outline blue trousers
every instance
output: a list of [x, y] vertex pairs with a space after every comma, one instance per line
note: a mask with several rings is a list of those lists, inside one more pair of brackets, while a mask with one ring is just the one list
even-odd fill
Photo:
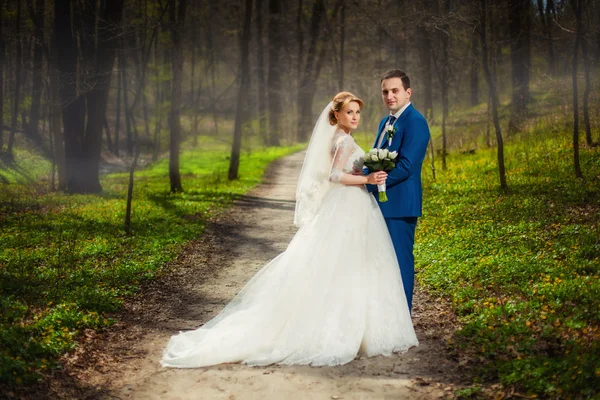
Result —
[[415, 230], [417, 223], [417, 217], [404, 217], [400, 218], [385, 218], [386, 223], [392, 240], [398, 261], [409, 310], [412, 312], [412, 301], [414, 285], [414, 258], [413, 251]]

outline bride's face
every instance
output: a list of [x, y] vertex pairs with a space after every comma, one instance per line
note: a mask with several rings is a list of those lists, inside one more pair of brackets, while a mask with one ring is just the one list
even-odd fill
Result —
[[360, 119], [360, 112], [361, 112], [359, 104], [353, 101], [345, 105], [340, 112], [336, 112], [335, 115], [338, 122], [338, 126], [346, 132], [356, 129], [359, 123]]

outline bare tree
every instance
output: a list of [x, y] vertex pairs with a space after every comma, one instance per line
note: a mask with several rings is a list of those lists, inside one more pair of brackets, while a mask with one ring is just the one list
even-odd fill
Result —
[[21, 2], [17, 1], [17, 8], [15, 24], [15, 32], [17, 41], [16, 45], [15, 66], [15, 86], [11, 122], [10, 133], [7, 150], [7, 155], [12, 156], [12, 151], [14, 144], [16, 130], [21, 99], [22, 71], [23, 71], [22, 60], [21, 23], [22, 14], [21, 11]]
[[179, 167], [179, 156], [181, 141], [181, 123], [180, 119], [182, 98], [183, 53], [183, 39], [185, 16], [185, 12], [187, 4], [187, 0], [171, 0], [169, 12], [170, 12], [170, 27], [173, 46], [172, 51], [172, 84], [171, 107], [169, 115], [169, 124], [171, 132], [170, 140], [169, 174], [172, 193], [183, 192]]
[[117, 63], [118, 67], [117, 76], [116, 106], [115, 112], [116, 116], [114, 135], [114, 154], [119, 157], [120, 149], [120, 130], [122, 109], [121, 105], [122, 93], [122, 87], [123, 75], [121, 69], [121, 62], [120, 60], [122, 56], [119, 53], [117, 56]]
[[64, 136], [61, 127], [61, 112], [59, 72], [57, 65], [58, 50], [56, 46], [56, 39], [51, 33], [52, 26], [46, 23], [45, 27], [48, 46], [47, 68], [48, 72], [48, 92], [47, 96], [49, 105], [48, 109], [49, 125], [53, 156], [52, 160], [57, 172], [58, 182], [57, 187], [52, 182], [52, 187], [58, 190], [63, 191], [67, 189], [67, 178], [66, 176]]
[[134, 139], [135, 141], [132, 131], [129, 103], [128, 95], [129, 91], [128, 87], [127, 58], [126, 43], [123, 36], [121, 36], [121, 50], [118, 57], [119, 67], [119, 71], [121, 75], [121, 85], [122, 101], [121, 106], [123, 107], [124, 113], [126, 148], [128, 155], [133, 155]]
[[345, 48], [345, 15], [346, 5], [344, 0], [339, 0], [340, 16], [340, 46], [339, 53], [340, 65], [340, 69], [338, 79], [339, 79], [339, 83], [338, 87], [340, 91], [344, 90], [344, 79], [345, 51], [344, 46]]
[[243, 28], [239, 35], [241, 61], [240, 62], [239, 73], [241, 76], [241, 81], [238, 92], [233, 141], [228, 176], [228, 180], [233, 180], [238, 178], [238, 174], [240, 157], [240, 152], [242, 132], [242, 126], [245, 121], [245, 108], [250, 78], [249, 53], [250, 30], [252, 10], [252, 0], [246, 0]]
[[[406, 56], [407, 46], [407, 32], [405, 20], [403, 19], [398, 27], [398, 33], [397, 37], [394, 41], [394, 51], [396, 68], [402, 69], [406, 70], [406, 67], [402, 65], [407, 63], [407, 59], [407, 54]], [[407, 6], [407, 0], [396, 0], [396, 12], [400, 15], [403, 13]]]
[[438, 14], [437, 18], [439, 22], [435, 24], [438, 28], [437, 33], [439, 49], [433, 58], [440, 84], [442, 107], [442, 170], [447, 168], [446, 160], [447, 150], [447, 121], [449, 110], [449, 104], [448, 95], [451, 76], [449, 53], [450, 27], [448, 21], [448, 17], [450, 10], [450, 0], [441, 0], [441, 7], [438, 7]]
[[[432, 50], [429, 25], [433, 25], [430, 20], [432, 11], [435, 10], [434, 0], [423, 0], [422, 4], [423, 8], [418, 12], [421, 14], [421, 21], [416, 29], [419, 46], [418, 44], [419, 59], [421, 66], [421, 71], [423, 91], [423, 112], [430, 123], [434, 123], [433, 104], [433, 84], [432, 61]], [[415, 5], [419, 5], [418, 1]]]
[[531, 9], [530, 0], [509, 0], [507, 9], [508, 13], [510, 40], [512, 89], [511, 114], [509, 124], [509, 132], [519, 131], [520, 120], [526, 115], [529, 101], [529, 77], [531, 61], [530, 48], [530, 7]]
[[[502, 135], [499, 121], [498, 110], [498, 104], [495, 80], [495, 77], [493, 76], [489, 67], [488, 54], [488, 46], [486, 36], [486, 31], [487, 27], [486, 20], [487, 14], [486, 9], [488, 0], [480, 0], [480, 19], [479, 30], [482, 54], [482, 65], [489, 91], [489, 96], [492, 106], [492, 114], [496, 133], [497, 147], [497, 159], [499, 171], [500, 183], [501, 188], [505, 190], [508, 188], [506, 178], [504, 160], [504, 152]], [[493, 24], [492, 20], [489, 24]]]
[[258, 113], [259, 133], [263, 139], [263, 143], [268, 143], [269, 133], [268, 134], [267, 111], [267, 90], [266, 86], [264, 53], [265, 53], [263, 37], [263, 29], [264, 31], [262, 16], [262, 0], [255, 0], [256, 20], [255, 24], [256, 30], [256, 39], [257, 63], [256, 67], [258, 99], [257, 104]]
[[268, 78], [267, 85], [268, 89], [269, 121], [269, 139], [268, 144], [272, 146], [280, 146], [279, 138], [280, 132], [280, 121], [282, 109], [281, 100], [281, 79], [280, 75], [281, 71], [280, 61], [280, 56], [282, 44], [281, 39], [281, 21], [282, 7], [281, 0], [269, 0], [268, 36], [269, 38], [269, 57]]
[[471, 45], [470, 58], [471, 62], [470, 73], [470, 104], [472, 107], [479, 104], [479, 75], [480, 65], [477, 46], [478, 40], [475, 38], [471, 38]]
[[584, 36], [586, 28], [581, 21], [581, 25], [582, 33], [581, 46], [583, 61], [585, 81], [585, 88], [583, 96], [583, 115], [585, 132], [586, 142], [588, 146], [594, 146], [591, 130], [589, 107], [589, 97], [592, 91], [591, 78], [592, 62], [591, 55], [588, 48], [588, 41]]
[[29, 121], [27, 132], [29, 137], [41, 146], [42, 142], [38, 127], [41, 113], [41, 98], [43, 86], [43, 49], [44, 39], [43, 35], [44, 29], [44, 12], [45, 14], [44, 0], [35, 0], [35, 9], [33, 4], [33, 0], [29, 0], [28, 4], [30, 16], [34, 24], [34, 38], [33, 36], [34, 51], [31, 102]]
[[583, 8], [583, 4], [586, 0], [570, 0], [571, 6], [575, 14], [576, 20], [576, 24], [575, 41], [572, 62], [572, 75], [573, 97], [573, 151], [575, 175], [578, 178], [583, 178], [583, 176], [580, 165], [579, 152], [579, 119], [578, 96], [578, 84], [577, 80], [578, 58], [578, 49], [581, 43], [583, 32], [582, 20]]
[[[72, 193], [94, 193], [102, 190], [99, 180], [99, 166], [103, 125], [105, 117], [115, 52], [118, 45], [117, 34], [122, 14], [123, 0], [105, 0], [94, 3], [73, 3], [69, 0], [55, 0], [55, 21], [54, 28], [57, 52], [56, 62], [60, 73], [60, 96], [63, 109], [63, 121], [65, 141], [65, 157], [67, 181], [67, 190]], [[87, 71], [85, 77], [87, 91], [78, 90], [78, 81], [81, 77], [82, 71]], [[79, 50], [75, 38], [81, 39], [82, 45]], [[73, 24], [74, 20], [83, 21], [80, 26]]]
[[[297, 105], [298, 109], [297, 113], [299, 117], [297, 137], [300, 142], [306, 141], [311, 130], [312, 120], [306, 116], [312, 116], [312, 108], [316, 85], [321, 70], [323, 54], [320, 51], [319, 47], [322, 29], [321, 26], [325, 21], [325, 5], [323, 0], [314, 0], [312, 10], [309, 37], [309, 44], [306, 55], [298, 61], [301, 71], [301, 78], [299, 82]], [[321, 46], [321, 51], [324, 47], [325, 46]]]
[[217, 65], [214, 33], [215, 27], [216, 8], [215, 6], [216, 2], [211, 0], [207, 2], [209, 3], [208, 17], [206, 23], [207, 26], [206, 31], [206, 42], [208, 62], [208, 71], [210, 74], [211, 101], [210, 102], [213, 119], [215, 136], [219, 135], [217, 107], [216, 71], [217, 69]]
[[556, 75], [557, 71], [556, 66], [556, 62], [554, 54], [553, 35], [553, 28], [554, 24], [553, 19], [556, 12], [554, 4], [554, 0], [537, 0], [537, 5], [541, 23], [543, 36], [546, 43], [547, 58], [548, 64], [548, 70], [551, 75]]
[[0, 0], [0, 153], [2, 153], [4, 145], [4, 121], [3, 117], [4, 105], [4, 74], [5, 52], [5, 42], [3, 32], [4, 12], [5, 0]]

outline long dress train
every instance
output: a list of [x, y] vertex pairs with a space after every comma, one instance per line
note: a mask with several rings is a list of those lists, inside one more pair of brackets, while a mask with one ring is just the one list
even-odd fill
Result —
[[364, 153], [350, 135], [340, 130], [335, 133], [331, 150], [333, 159], [330, 179], [333, 183], [314, 218], [299, 229], [285, 251], [270, 262], [253, 277], [242, 290], [215, 318], [196, 330], [181, 333], [170, 339], [161, 362], [163, 366], [183, 368], [199, 367], [231, 362], [240, 362], [251, 365], [286, 364], [336, 365], [351, 362], [359, 353], [371, 356], [406, 351], [409, 347], [418, 345], [403, 289], [397, 261], [384, 219], [374, 198], [361, 186], [348, 186], [338, 183], [342, 174], [352, 171], [352, 165]]

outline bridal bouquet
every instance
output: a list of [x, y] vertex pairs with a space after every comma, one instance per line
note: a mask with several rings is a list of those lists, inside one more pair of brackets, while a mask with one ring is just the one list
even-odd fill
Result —
[[[369, 173], [381, 171], [390, 172], [396, 165], [396, 159], [398, 155], [396, 151], [391, 152], [386, 149], [379, 149], [373, 148], [362, 158], [364, 166], [368, 169]], [[378, 185], [379, 199], [380, 202], [384, 202], [388, 201], [386, 193], [386, 184], [385, 183]]]

